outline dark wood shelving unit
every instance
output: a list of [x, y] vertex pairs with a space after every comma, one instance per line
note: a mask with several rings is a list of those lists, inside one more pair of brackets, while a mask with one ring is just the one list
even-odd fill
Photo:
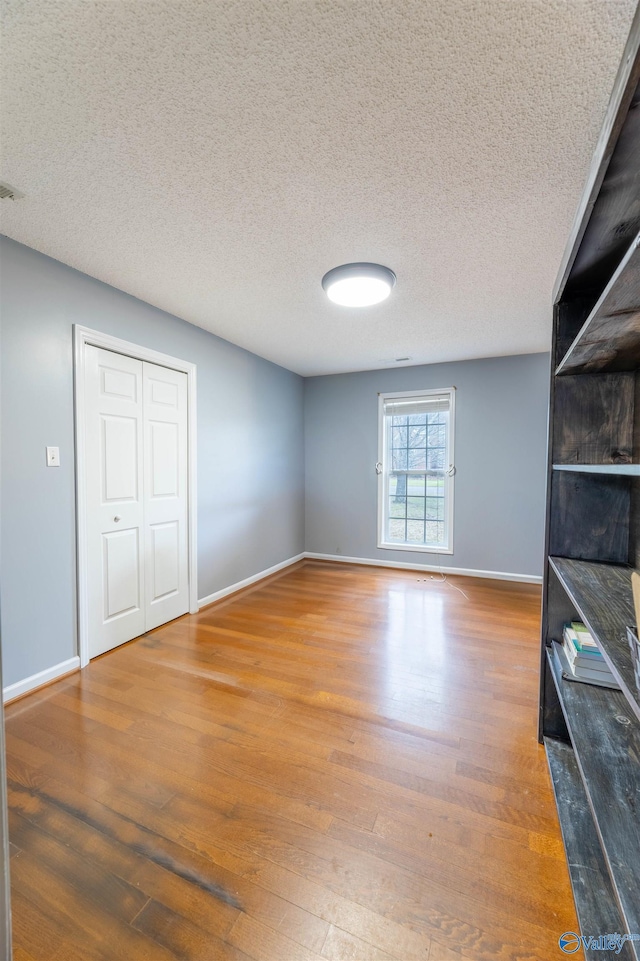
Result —
[[576, 473], [585, 473], [602, 474], [626, 476], [640, 476], [640, 464], [553, 464], [553, 470], [560, 471], [568, 471]]
[[556, 369], [556, 374], [635, 370], [640, 363], [640, 234], [638, 234], [573, 343]]
[[[584, 936], [640, 934], [640, 694], [626, 628], [636, 626], [630, 576], [640, 559], [640, 7], [632, 26], [586, 186], [556, 284], [553, 329], [545, 570], [543, 600], [539, 736], [546, 748], [581, 931]], [[621, 691], [564, 679], [560, 643], [564, 622], [579, 619], [588, 625]], [[640, 961], [640, 940], [627, 943], [618, 957]]]
[[[640, 725], [633, 723], [624, 694], [608, 689], [564, 680], [556, 653], [547, 648], [547, 657], [591, 814], [591, 822], [599, 839], [610, 882], [624, 931], [619, 933], [640, 933], [640, 859], [629, 858], [630, 850], [640, 851]], [[640, 961], [640, 942], [635, 942], [632, 951]], [[629, 758], [637, 762], [629, 764]]]
[[626, 633], [626, 625], [634, 625], [635, 619], [631, 586], [631, 569], [627, 567], [561, 558], [551, 557], [548, 561], [573, 604], [580, 620], [584, 622], [598, 643], [604, 657], [627, 699], [631, 709], [640, 722], [640, 692], [636, 686], [632, 656]]
[[[616, 899], [586, 796], [581, 775], [572, 748], [560, 741], [552, 738], [545, 738], [545, 744], [564, 844], [566, 850], [572, 888], [582, 931], [614, 933], [621, 932], [623, 926]], [[635, 961], [629, 944], [625, 944], [618, 957], [627, 961]]]

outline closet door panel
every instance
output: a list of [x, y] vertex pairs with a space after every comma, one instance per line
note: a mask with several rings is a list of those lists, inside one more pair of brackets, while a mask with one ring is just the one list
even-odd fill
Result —
[[188, 611], [188, 518], [187, 374], [144, 362], [143, 369], [144, 412], [144, 504], [145, 526], [145, 609], [147, 631]]
[[144, 534], [143, 459], [143, 366], [140, 361], [89, 345], [86, 349], [85, 378], [85, 451], [88, 587], [89, 655], [95, 657], [143, 633], [146, 629], [143, 538]]

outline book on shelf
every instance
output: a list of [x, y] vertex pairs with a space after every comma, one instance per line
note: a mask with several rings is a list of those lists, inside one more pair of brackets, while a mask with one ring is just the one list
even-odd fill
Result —
[[600, 649], [590, 633], [582, 622], [575, 621], [564, 625], [563, 635], [571, 638], [578, 652], [586, 656], [597, 657], [602, 657]]
[[570, 640], [564, 638], [563, 643], [563, 647], [568, 660], [576, 668], [581, 668], [598, 671], [608, 671], [609, 668], [603, 657], [595, 658], [586, 658], [577, 651]]
[[[602, 654], [599, 649], [592, 650], [580, 649], [577, 645], [575, 637], [575, 633], [569, 625], [566, 625], [563, 631], [563, 648], [568, 661], [571, 666], [574, 673], [578, 673], [583, 670], [601, 672], [609, 674], [610, 670], [604, 659]], [[585, 677], [590, 675], [584, 674]]]
[[565, 652], [564, 646], [553, 640], [552, 648], [554, 657], [561, 671], [562, 677], [567, 680], [574, 681], [617, 690], [621, 690], [609, 669], [598, 671], [582, 668], [575, 668], [570, 663]]

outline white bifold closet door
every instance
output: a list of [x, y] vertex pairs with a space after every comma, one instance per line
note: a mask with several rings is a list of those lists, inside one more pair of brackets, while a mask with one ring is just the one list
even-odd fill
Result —
[[187, 374], [94, 347], [86, 346], [85, 382], [87, 555], [89, 654], [93, 658], [188, 611], [188, 533]]

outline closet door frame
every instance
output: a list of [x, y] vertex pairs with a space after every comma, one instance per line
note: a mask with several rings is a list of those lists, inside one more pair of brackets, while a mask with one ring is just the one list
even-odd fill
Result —
[[188, 553], [189, 613], [198, 613], [197, 582], [197, 462], [196, 425], [196, 365], [162, 353], [80, 325], [74, 324], [73, 328], [74, 336], [74, 402], [75, 436], [76, 511], [77, 565], [77, 601], [78, 651], [81, 669], [89, 663], [88, 572], [86, 497], [87, 483], [85, 468], [85, 347], [90, 345], [187, 374], [188, 500]]

